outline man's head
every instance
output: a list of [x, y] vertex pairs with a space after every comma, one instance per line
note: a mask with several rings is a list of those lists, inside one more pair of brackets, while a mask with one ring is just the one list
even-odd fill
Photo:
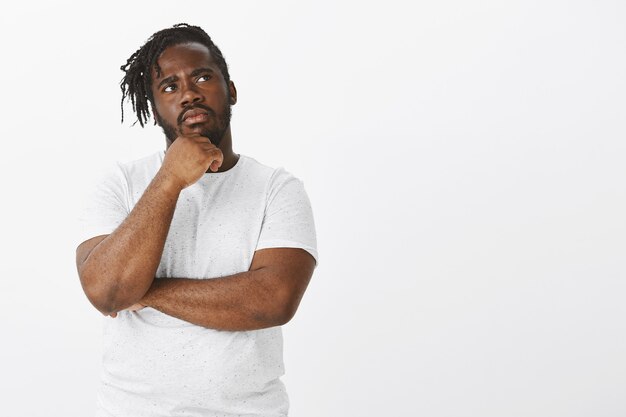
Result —
[[125, 75], [121, 82], [122, 95], [122, 122], [123, 120], [123, 101], [129, 98], [142, 128], [152, 113], [156, 121], [163, 129], [170, 143], [179, 135], [197, 133], [210, 138], [213, 143], [217, 145], [229, 126], [231, 113], [230, 106], [236, 102], [236, 90], [229, 76], [227, 65], [220, 50], [200, 27], [179, 24], [156, 33], [138, 50], [133, 54], [121, 68]]

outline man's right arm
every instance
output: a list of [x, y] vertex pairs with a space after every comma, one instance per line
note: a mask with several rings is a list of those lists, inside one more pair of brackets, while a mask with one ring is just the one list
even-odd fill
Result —
[[222, 152], [205, 138], [200, 136], [177, 138], [167, 151], [163, 164], [135, 206], [125, 220], [111, 234], [94, 237], [79, 245], [76, 252], [77, 267], [83, 290], [92, 304], [105, 315], [117, 312], [138, 302], [146, 293], [154, 280], [179, 195], [184, 188], [196, 182], [210, 168], [216, 172], [223, 160]]

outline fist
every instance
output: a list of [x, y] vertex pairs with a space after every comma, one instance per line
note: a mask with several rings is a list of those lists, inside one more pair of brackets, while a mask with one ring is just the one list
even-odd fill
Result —
[[222, 164], [224, 157], [222, 152], [218, 147], [211, 143], [207, 137], [199, 135], [192, 135], [188, 136], [181, 136], [176, 139], [167, 150], [161, 169], [163, 173], [173, 180], [183, 189], [195, 183], [209, 170], [216, 172]]

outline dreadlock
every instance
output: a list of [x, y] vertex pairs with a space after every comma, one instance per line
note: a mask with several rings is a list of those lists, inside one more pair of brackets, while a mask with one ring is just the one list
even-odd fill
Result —
[[197, 42], [206, 46], [228, 85], [230, 80], [227, 64], [220, 50], [213, 42], [208, 34], [198, 26], [192, 26], [185, 23], [175, 24], [172, 28], [164, 29], [153, 34], [143, 46], [130, 56], [125, 65], [119, 67], [125, 74], [120, 83], [122, 92], [121, 107], [123, 124], [124, 118], [124, 99], [130, 99], [133, 110], [137, 115], [137, 120], [143, 128], [151, 114], [148, 102], [153, 103], [153, 98], [151, 86], [152, 82], [152, 67], [160, 77], [161, 69], [156, 60], [166, 48], [174, 45], [191, 42]]

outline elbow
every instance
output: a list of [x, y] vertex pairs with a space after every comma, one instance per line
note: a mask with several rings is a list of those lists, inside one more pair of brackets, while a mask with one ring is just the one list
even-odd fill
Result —
[[109, 315], [132, 305], [145, 295], [152, 283], [154, 274], [146, 269], [141, 262], [135, 262], [127, 260], [117, 261], [118, 256], [109, 250], [102, 251], [97, 249], [106, 236], [102, 236], [99, 238], [95, 238], [81, 244], [77, 249], [77, 269], [83, 291], [92, 305], [104, 315]]
[[134, 303], [126, 300], [125, 300], [120, 291], [120, 280], [107, 276], [105, 272], [94, 270], [84, 265], [78, 271], [82, 287], [85, 294], [90, 303], [100, 312], [106, 316], [115, 313], [128, 306]]
[[285, 325], [292, 319], [295, 314], [296, 309], [288, 299], [275, 295], [270, 302], [265, 302], [250, 312], [252, 315], [253, 319], [256, 323], [255, 328], [266, 328]]
[[266, 328], [280, 326], [287, 324], [294, 316], [282, 310], [268, 314], [257, 314], [255, 318], [258, 323], [259, 328]]
[[295, 313], [294, 314], [288, 313], [283, 313], [278, 319], [276, 323], [276, 326], [280, 326], [285, 325], [294, 317]]
[[90, 303], [100, 312], [104, 315], [109, 315], [114, 312], [116, 312], [114, 300], [115, 289], [106, 286], [94, 276], [88, 272], [79, 273], [79, 274], [82, 287], [85, 294]]
[[295, 315], [299, 305], [300, 299], [299, 297], [295, 297], [290, 294], [284, 294], [283, 296], [277, 297], [280, 301], [277, 303], [275, 315], [274, 316], [278, 325], [284, 325], [288, 323]]
[[115, 307], [115, 303], [111, 301], [113, 297], [107, 296], [92, 290], [85, 289], [85, 293], [90, 303], [101, 313], [106, 316], [118, 311], [120, 310]]

